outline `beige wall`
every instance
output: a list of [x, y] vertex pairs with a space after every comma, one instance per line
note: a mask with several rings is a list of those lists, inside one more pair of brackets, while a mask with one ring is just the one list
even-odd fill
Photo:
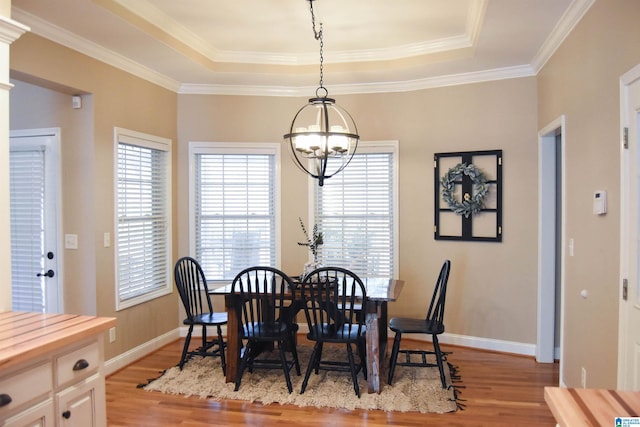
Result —
[[[448, 333], [535, 344], [537, 273], [537, 162], [536, 80], [532, 77], [397, 94], [336, 96], [337, 102], [354, 115], [362, 140], [399, 140], [400, 154], [399, 224], [400, 228], [400, 278], [406, 282], [399, 301], [389, 306], [391, 314], [423, 316], [439, 269], [445, 258], [451, 258], [452, 264], [446, 316]], [[502, 148], [504, 156], [504, 239], [502, 243], [479, 243], [435, 241], [433, 237], [433, 153]], [[181, 253], [188, 249], [187, 231], [187, 145], [189, 141], [280, 142], [295, 113], [307, 100], [269, 97], [179, 95], [178, 110], [179, 135], [178, 220]], [[295, 243], [301, 239], [297, 217], [306, 218], [308, 212], [306, 178], [293, 164], [283, 145], [282, 183], [282, 269], [299, 273], [306, 259], [306, 251]]]
[[83, 109], [73, 109], [71, 101], [72, 95], [56, 90], [52, 90], [13, 79], [10, 97], [11, 115], [10, 130], [59, 127], [61, 135], [61, 175], [62, 226], [65, 233], [71, 233], [80, 236], [78, 250], [64, 250], [63, 254], [54, 253], [62, 259], [64, 310], [69, 313], [96, 314], [96, 283], [94, 246], [88, 237], [93, 235], [95, 227], [94, 220], [93, 205], [85, 202], [92, 199], [93, 181], [87, 171], [93, 170], [93, 145], [86, 142], [93, 140], [93, 117], [92, 96], [84, 95]]
[[[113, 247], [103, 248], [103, 233], [108, 232], [114, 235], [114, 127], [121, 127], [176, 140], [177, 98], [176, 94], [34, 35], [28, 33], [11, 46], [11, 70], [14, 77], [51, 89], [51, 92], [40, 91], [40, 109], [48, 108], [49, 103], [61, 102], [60, 109], [69, 109], [66, 103], [71, 93], [82, 93], [84, 99], [83, 118], [75, 124], [66, 113], [58, 112], [53, 120], [44, 123], [41, 117], [34, 115], [34, 122], [29, 122], [21, 111], [26, 107], [17, 100], [11, 103], [12, 113], [16, 111], [15, 123], [21, 127], [63, 126], [62, 140], [64, 213], [63, 232], [78, 234], [79, 251], [65, 251], [66, 290], [65, 303], [68, 312], [116, 317], [118, 321], [117, 341], [111, 345], [105, 340], [106, 358], [113, 357], [175, 329], [178, 324], [178, 298], [176, 293], [119, 312], [115, 312], [114, 259]], [[177, 168], [173, 155], [174, 176]], [[172, 240], [177, 241], [176, 229]]]
[[[619, 242], [619, 76], [640, 61], [640, 11], [635, 0], [598, 0], [536, 77], [500, 81], [394, 94], [335, 96], [354, 117], [364, 140], [398, 139], [400, 147], [400, 277], [407, 282], [400, 300], [390, 306], [391, 314], [422, 315], [442, 259], [451, 258], [452, 268], [446, 320], [448, 333], [534, 344], [536, 333], [537, 248], [537, 131], [561, 115], [565, 114], [567, 151], [566, 236], [575, 240], [575, 256], [567, 259], [564, 349], [565, 384], [579, 387], [581, 366], [588, 368], [590, 387], [615, 387], [616, 374]], [[306, 100], [270, 97], [177, 95], [34, 36], [24, 36], [11, 47], [11, 63], [14, 70], [93, 95], [93, 171], [78, 165], [78, 173], [90, 181], [94, 191], [90, 211], [94, 215], [92, 240], [98, 315], [117, 315], [120, 329], [116, 345], [107, 346], [107, 358], [119, 354], [179, 325], [176, 295], [117, 313], [113, 312], [113, 252], [101, 247], [103, 231], [113, 232], [112, 143], [113, 125], [172, 138], [177, 146], [174, 152], [175, 258], [187, 253], [187, 142], [192, 141], [280, 141], [294, 114]], [[500, 243], [468, 243], [433, 240], [433, 180], [432, 157], [434, 153], [479, 149], [504, 149], [504, 241]], [[296, 218], [307, 215], [306, 182], [283, 150], [282, 226], [283, 269], [297, 272], [307, 256], [295, 243], [300, 239]], [[608, 190], [610, 212], [602, 218], [591, 214], [591, 196], [595, 189]], [[86, 209], [73, 200], [64, 212]], [[591, 292], [587, 300], [578, 297], [582, 288]]]
[[[598, 0], [541, 71], [538, 76], [539, 128], [543, 127], [562, 114], [566, 115], [566, 236], [575, 240], [575, 256], [567, 258], [566, 271], [564, 350], [564, 382], [569, 386], [579, 386], [581, 366], [588, 370], [588, 387], [616, 388], [619, 281], [620, 121], [619, 77], [640, 62], [640, 5], [635, 0]], [[608, 213], [603, 216], [592, 215], [592, 197], [595, 190], [608, 190]], [[583, 288], [590, 293], [586, 300], [579, 296]]]

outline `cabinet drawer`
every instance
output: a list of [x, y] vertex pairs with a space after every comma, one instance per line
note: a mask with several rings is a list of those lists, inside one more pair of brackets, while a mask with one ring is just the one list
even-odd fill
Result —
[[22, 406], [50, 393], [52, 389], [52, 367], [51, 363], [47, 361], [38, 365], [32, 366], [27, 369], [18, 372], [6, 377], [0, 378], [0, 394], [6, 400], [10, 399], [10, 403], [6, 404], [0, 408], [0, 419], [16, 409]]
[[100, 351], [98, 342], [93, 342], [61, 356], [56, 359], [56, 385], [60, 387], [70, 382], [77, 381], [93, 373], [98, 369], [100, 361]]

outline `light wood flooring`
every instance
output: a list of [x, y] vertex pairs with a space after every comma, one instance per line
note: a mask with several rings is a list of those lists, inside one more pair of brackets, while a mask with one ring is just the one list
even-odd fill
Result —
[[[260, 426], [350, 426], [354, 425], [375, 426], [555, 426], [555, 421], [543, 398], [543, 386], [558, 385], [558, 364], [538, 364], [533, 357], [528, 357], [443, 345], [443, 350], [452, 352], [448, 360], [459, 367], [462, 389], [459, 395], [461, 404], [465, 405], [464, 410], [445, 414], [430, 414], [357, 410], [353, 411], [330, 409], [306, 408], [284, 405], [265, 405], [235, 401], [216, 401], [194, 397], [175, 396], [145, 391], [135, 386], [158, 376], [161, 371], [177, 364], [184, 340], [178, 340], [113, 374], [106, 379], [106, 392], [108, 425], [112, 427], [169, 426], [197, 427], [202, 426], [239, 426], [243, 425]], [[414, 341], [416, 348], [427, 344]]]

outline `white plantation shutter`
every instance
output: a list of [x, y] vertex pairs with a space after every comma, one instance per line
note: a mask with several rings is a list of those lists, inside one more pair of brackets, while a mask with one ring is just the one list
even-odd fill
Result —
[[41, 243], [43, 239], [33, 239], [34, 235], [44, 235], [44, 225], [43, 207], [45, 183], [44, 152], [41, 148], [36, 150], [10, 151], [10, 199], [11, 221], [11, 254], [12, 276], [12, 309], [18, 311], [45, 312], [45, 304], [43, 288], [44, 280], [36, 276], [37, 272], [42, 272], [44, 268]]
[[276, 178], [275, 174], [276, 156], [273, 149], [249, 150], [237, 148], [194, 150], [194, 177], [193, 181], [194, 195], [194, 220], [195, 256], [201, 264], [208, 281], [231, 281], [242, 269], [253, 266], [276, 266]]
[[323, 187], [316, 186], [315, 195], [315, 222], [322, 233], [324, 242], [319, 249], [319, 261], [326, 266], [339, 266], [350, 269], [362, 277], [384, 277], [393, 278], [396, 272], [396, 241], [395, 196], [396, 190], [395, 151], [393, 147], [359, 148], [349, 165], [340, 173], [325, 181]]
[[168, 145], [151, 140], [120, 134], [118, 138], [117, 159], [117, 263], [118, 307], [124, 308], [170, 292], [172, 284], [171, 273], [170, 234], [170, 170]]

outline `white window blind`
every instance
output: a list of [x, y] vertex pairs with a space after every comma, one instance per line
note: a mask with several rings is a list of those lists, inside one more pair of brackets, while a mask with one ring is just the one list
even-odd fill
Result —
[[325, 265], [338, 266], [350, 269], [362, 277], [384, 277], [393, 278], [395, 271], [395, 253], [396, 249], [394, 196], [395, 190], [394, 151], [370, 152], [360, 148], [349, 164], [342, 172], [326, 180], [323, 187], [315, 186], [315, 222], [322, 233], [324, 242], [319, 249], [319, 261]]
[[275, 170], [276, 158], [274, 151], [254, 150], [247, 151], [240, 148], [227, 148], [229, 149], [194, 151], [194, 222], [195, 256], [199, 261], [209, 281], [228, 281], [233, 279], [238, 272], [247, 267], [260, 265], [267, 266], [276, 266], [276, 178]]
[[[45, 312], [44, 292], [43, 287], [45, 280], [36, 276], [36, 272], [42, 272], [44, 268], [42, 255], [43, 251], [42, 245], [44, 229], [44, 222], [43, 209], [45, 177], [44, 172], [44, 151], [40, 149], [10, 152], [10, 198], [11, 220], [11, 254], [12, 276], [12, 309], [18, 311]], [[32, 238], [39, 235], [39, 239]]]
[[117, 253], [117, 283], [118, 307], [123, 308], [163, 295], [171, 291], [172, 281], [170, 274], [171, 270], [170, 237], [170, 187], [169, 182], [170, 170], [168, 146], [154, 141], [120, 134], [118, 138], [117, 155]]

